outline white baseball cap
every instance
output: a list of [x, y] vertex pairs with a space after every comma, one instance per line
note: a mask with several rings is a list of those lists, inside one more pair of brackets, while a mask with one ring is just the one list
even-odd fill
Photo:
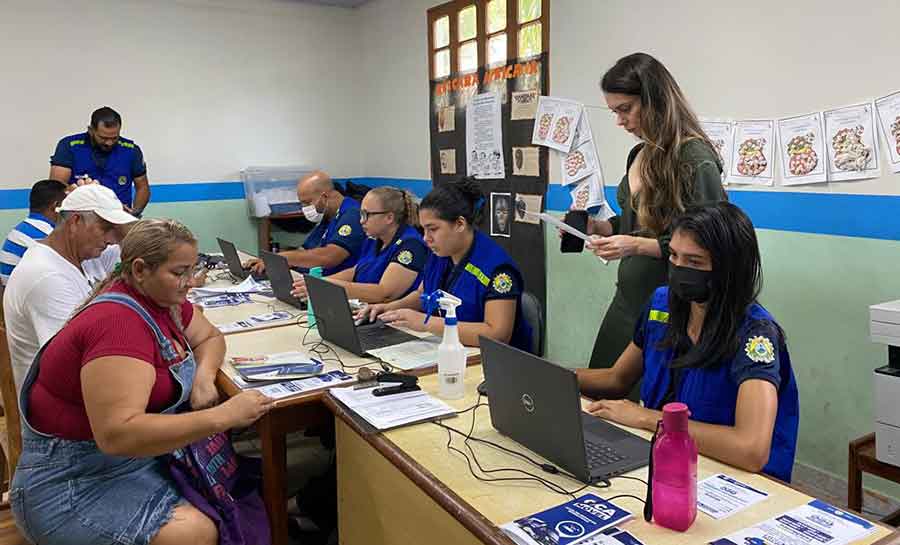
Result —
[[88, 184], [76, 188], [64, 198], [60, 206], [56, 208], [56, 212], [93, 212], [103, 219], [114, 224], [126, 224], [138, 221], [136, 217], [124, 211], [123, 206], [114, 192], [110, 189], [99, 184]]

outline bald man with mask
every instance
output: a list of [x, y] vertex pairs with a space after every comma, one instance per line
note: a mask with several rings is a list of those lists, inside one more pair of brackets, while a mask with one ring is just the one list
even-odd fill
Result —
[[[301, 249], [284, 251], [278, 254], [287, 258], [291, 267], [307, 270], [317, 266], [323, 268], [323, 275], [327, 276], [354, 266], [358, 259], [365, 236], [360, 223], [360, 202], [344, 196], [335, 189], [332, 179], [323, 171], [316, 171], [299, 180], [297, 188], [298, 197], [303, 207], [304, 216], [317, 226], [307, 235]], [[261, 260], [253, 260], [248, 264], [257, 272], [263, 272], [266, 268]]]

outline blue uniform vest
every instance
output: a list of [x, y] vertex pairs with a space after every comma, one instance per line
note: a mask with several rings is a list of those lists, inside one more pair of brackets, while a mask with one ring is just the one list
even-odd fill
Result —
[[88, 132], [64, 138], [73, 154], [72, 181], [76, 176], [87, 175], [99, 181], [103, 185], [113, 190], [121, 202], [129, 207], [132, 203], [132, 191], [134, 179], [132, 175], [135, 158], [137, 151], [134, 142], [121, 137], [108, 155], [103, 169], [96, 164], [93, 155], [100, 152], [92, 147]]
[[[392, 242], [380, 251], [378, 247], [381, 241], [367, 238], [363, 245], [360, 257], [355, 268], [353, 282], [378, 284], [388, 265], [394, 260], [400, 249], [403, 242], [410, 239], [419, 240], [424, 246], [424, 241], [419, 233], [414, 227], [407, 225], [398, 229]], [[417, 289], [422, 279], [422, 273], [419, 273], [410, 287], [401, 297]]]
[[[463, 301], [456, 311], [459, 322], [483, 322], [486, 297], [491, 289], [491, 281], [495, 269], [502, 265], [509, 265], [517, 272], [521, 283], [521, 274], [518, 267], [505, 250], [483, 233], [476, 231], [474, 236], [473, 245], [463, 271], [457, 277], [447, 291]], [[446, 271], [454, 266], [450, 257], [441, 257], [431, 254], [424, 270], [424, 293], [429, 293], [441, 288], [441, 282]], [[523, 318], [521, 297], [517, 297], [517, 303], [514, 329], [509, 345], [531, 353], [532, 347], [532, 334], [531, 327]]]
[[[324, 220], [317, 225], [309, 233], [301, 246], [306, 249], [312, 249], [326, 246], [330, 242], [336, 231], [342, 223], [341, 221], [344, 215], [352, 210], [356, 212], [358, 222], [358, 213], [360, 206], [359, 202], [346, 196], [342, 202], [337, 214], [329, 222]], [[355, 266], [360, 255], [351, 251], [348, 257], [340, 264], [332, 268], [323, 269], [323, 276], [328, 276], [349, 268]], [[304, 273], [309, 269], [301, 269]]]
[[[716, 366], [704, 369], [690, 368], [683, 369], [675, 399], [688, 405], [693, 420], [717, 425], [734, 426], [738, 386], [730, 376], [733, 359], [729, 359]], [[799, 404], [798, 391], [788, 352], [783, 339], [778, 339], [777, 351], [779, 364], [780, 384], [778, 391], [778, 405], [769, 458], [763, 472], [790, 483], [796, 445], [799, 421]], [[674, 350], [670, 348], [660, 349], [659, 344], [665, 335], [668, 327], [668, 287], [657, 288], [651, 299], [650, 312], [644, 332], [643, 363], [644, 367], [641, 398], [645, 406], [659, 411], [673, 379], [668, 365], [674, 358]], [[751, 325], [760, 322], [775, 322], [774, 317], [760, 305], [755, 303], [749, 308], [738, 335], [745, 336]]]

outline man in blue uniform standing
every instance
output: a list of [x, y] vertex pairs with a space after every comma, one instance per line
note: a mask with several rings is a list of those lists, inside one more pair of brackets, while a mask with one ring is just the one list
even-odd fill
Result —
[[[332, 179], [323, 171], [316, 171], [298, 181], [297, 191], [304, 216], [317, 226], [307, 235], [301, 249], [284, 251], [278, 254], [286, 257], [291, 267], [308, 270], [314, 267], [322, 267], [324, 277], [352, 267], [357, 263], [366, 237], [360, 222], [360, 202], [343, 195], [335, 189]], [[253, 260], [249, 264], [255, 272], [263, 272], [266, 268], [261, 260]]]
[[77, 178], [87, 177], [98, 181], [115, 192], [120, 201], [131, 214], [140, 217], [150, 198], [150, 192], [145, 163], [141, 149], [132, 141], [120, 136], [122, 122], [121, 117], [113, 108], [103, 107], [93, 112], [87, 132], [68, 136], [60, 140], [52, 157], [49, 178], [68, 184], [77, 182]]

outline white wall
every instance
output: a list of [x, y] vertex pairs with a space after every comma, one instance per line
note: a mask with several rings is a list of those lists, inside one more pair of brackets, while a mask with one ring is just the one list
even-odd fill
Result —
[[426, 10], [442, 2], [438, 0], [375, 0], [358, 9], [360, 32], [365, 47], [362, 61], [360, 102], [363, 106], [361, 133], [364, 137], [363, 171], [366, 176], [430, 179], [429, 158], [429, 103], [427, 25]]
[[[625, 168], [626, 151], [633, 143], [632, 138], [617, 126], [607, 111], [598, 84], [604, 72], [620, 57], [636, 51], [648, 52], [662, 61], [674, 75], [699, 115], [710, 118], [751, 119], [774, 119], [860, 103], [900, 89], [900, 72], [895, 68], [900, 40], [895, 24], [900, 18], [900, 3], [889, 0], [859, 0], [850, 4], [837, 0], [759, 0], [752, 2], [689, 0], [670, 2], [658, 0], [551, 0], [551, 93], [601, 107], [589, 110], [608, 186], [617, 184]], [[886, 164], [881, 179], [786, 188], [768, 187], [753, 189], [847, 193], [900, 194], [900, 176], [889, 174]], [[882, 163], [888, 158], [881, 138]]]
[[145, 0], [3, 0], [0, 4], [0, 115], [5, 127], [0, 133], [0, 188], [26, 187], [49, 172], [48, 159], [59, 137], [84, 130], [93, 108], [110, 104], [124, 116], [123, 135], [136, 141], [146, 154], [151, 182], [239, 180], [238, 170], [246, 165], [313, 164], [339, 176], [362, 175], [358, 127], [359, 55], [358, 14], [353, 10], [267, 0]]

